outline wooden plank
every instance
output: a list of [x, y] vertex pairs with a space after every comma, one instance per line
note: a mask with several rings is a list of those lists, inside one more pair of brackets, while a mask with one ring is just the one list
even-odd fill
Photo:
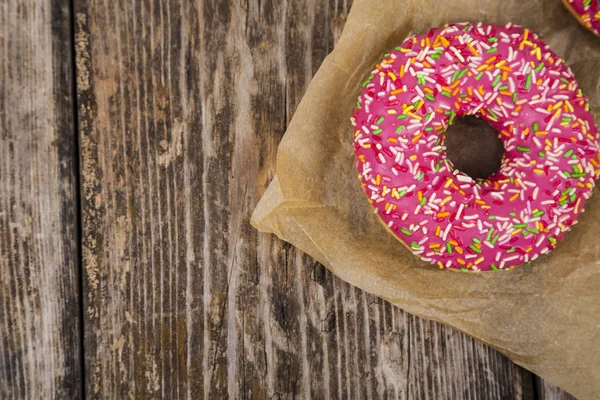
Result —
[[82, 160], [86, 386], [89, 397], [244, 398], [466, 398], [481, 399], [533, 397], [533, 376], [496, 352], [451, 329], [416, 318], [337, 279], [303, 253], [271, 236], [257, 233], [249, 225], [250, 214], [272, 178], [277, 145], [309, 81], [341, 32], [350, 4], [342, 1], [164, 1], [89, 0], [76, 3], [76, 35], [80, 137]]
[[66, 398], [73, 399], [81, 397], [80, 340], [79, 335], [77, 200], [75, 139], [69, 5], [65, 2], [49, 0], [14, 0], [0, 2], [0, 147], [0, 398]]
[[575, 398], [566, 392], [544, 380], [536, 376], [535, 379], [537, 398], [540, 400], [575, 400]]

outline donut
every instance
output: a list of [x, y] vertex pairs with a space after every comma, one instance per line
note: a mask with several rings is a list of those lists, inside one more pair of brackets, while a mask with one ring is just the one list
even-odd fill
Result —
[[[553, 250], [575, 223], [593, 189], [600, 170], [598, 133], [586, 99], [579, 88], [570, 69], [532, 31], [510, 24], [503, 26], [481, 23], [457, 23], [429, 30], [426, 34], [409, 38], [384, 56], [364, 82], [352, 118], [356, 163], [363, 189], [380, 220], [415, 255], [442, 268], [470, 271], [510, 270]], [[446, 155], [444, 143], [446, 128], [459, 118], [468, 115], [474, 115], [488, 122], [498, 133], [505, 150], [499, 170], [485, 179], [473, 179], [455, 168]]]
[[600, 0], [563, 0], [564, 4], [574, 17], [584, 26], [597, 35], [600, 35]]

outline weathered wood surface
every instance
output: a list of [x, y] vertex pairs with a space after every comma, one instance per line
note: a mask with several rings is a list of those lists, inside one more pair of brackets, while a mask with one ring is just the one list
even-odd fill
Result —
[[48, 0], [12, 0], [0, 2], [0, 395], [1, 399], [79, 398], [81, 387], [78, 278], [79, 266], [77, 222], [78, 217], [76, 176], [77, 172], [76, 141], [73, 110], [72, 53], [68, 2]]
[[455, 331], [412, 316], [340, 281], [305, 255], [272, 236], [259, 234], [248, 225], [250, 214], [273, 175], [277, 145], [310, 80], [339, 35], [351, 4], [341, 1], [129, 1], [89, 0], [76, 3], [77, 87], [82, 165], [82, 186], [86, 391], [89, 397], [184, 398], [462, 398], [494, 399], [535, 398], [535, 378], [496, 352]]

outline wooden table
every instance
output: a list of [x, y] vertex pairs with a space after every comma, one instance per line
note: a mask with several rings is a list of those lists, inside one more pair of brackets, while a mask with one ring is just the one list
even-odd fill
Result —
[[0, 3], [0, 385], [0, 398], [244, 398], [565, 399], [569, 396], [517, 366], [497, 352], [456, 331], [410, 315], [339, 280], [314, 260], [273, 236], [257, 233], [248, 223], [252, 211], [273, 176], [277, 146], [312, 77], [342, 31], [351, 4], [343, 0], [268, 1], [102, 0], [8, 0]]

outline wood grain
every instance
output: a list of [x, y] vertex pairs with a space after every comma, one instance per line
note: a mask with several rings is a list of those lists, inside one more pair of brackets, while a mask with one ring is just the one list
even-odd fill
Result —
[[534, 398], [533, 376], [496, 352], [455, 331], [412, 316], [337, 279], [309, 257], [272, 236], [257, 233], [249, 225], [250, 214], [273, 176], [277, 145], [315, 71], [340, 35], [350, 4], [343, 1], [233, 1], [87, 0], [76, 3], [75, 28], [80, 149], [82, 162], [82, 193], [85, 386], [89, 398], [430, 398], [493, 399]]
[[0, 399], [80, 398], [81, 388], [78, 277], [79, 265], [77, 227], [78, 214], [76, 176], [77, 172], [76, 141], [73, 110], [70, 23], [69, 6], [66, 2], [43, 0], [15, 0], [0, 2], [0, 157]]

